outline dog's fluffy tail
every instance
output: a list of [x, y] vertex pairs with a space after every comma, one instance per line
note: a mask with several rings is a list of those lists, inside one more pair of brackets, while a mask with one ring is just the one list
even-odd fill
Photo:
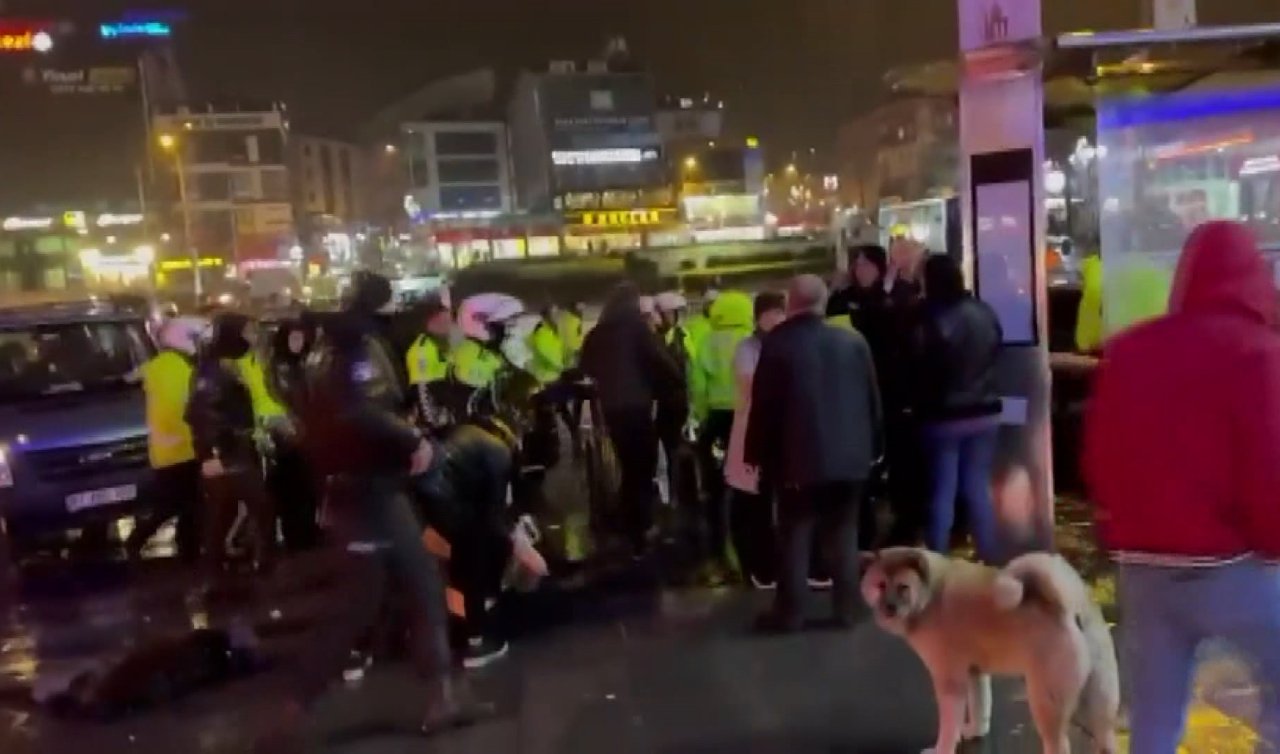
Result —
[[1074, 615], [1089, 603], [1089, 595], [1083, 581], [1071, 566], [1060, 556], [1047, 553], [1033, 553], [1016, 558], [1000, 572], [996, 582], [996, 604], [1005, 609], [1011, 609], [1029, 603], [1035, 603], [1064, 615]]

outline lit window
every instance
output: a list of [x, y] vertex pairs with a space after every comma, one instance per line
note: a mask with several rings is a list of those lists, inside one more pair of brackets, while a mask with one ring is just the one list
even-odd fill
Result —
[[602, 111], [611, 111], [615, 109], [613, 92], [608, 90], [592, 90], [590, 93], [590, 105], [593, 110]]

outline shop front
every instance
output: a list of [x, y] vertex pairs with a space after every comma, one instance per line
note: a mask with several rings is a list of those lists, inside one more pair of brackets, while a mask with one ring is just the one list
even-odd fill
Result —
[[564, 248], [568, 254], [598, 254], [647, 248], [653, 246], [665, 246], [679, 243], [684, 230], [679, 221], [678, 211], [673, 207], [657, 207], [653, 208], [594, 210], [565, 213]]
[[1101, 206], [1101, 248], [1106, 279], [1104, 313], [1106, 329], [1111, 332], [1162, 311], [1169, 287], [1181, 248], [1193, 228], [1213, 218], [1243, 222], [1253, 230], [1265, 251], [1280, 260], [1280, 70], [1265, 76], [1253, 76], [1253, 85], [1224, 87], [1211, 76], [1202, 84], [1179, 92], [1152, 96], [1114, 97], [1098, 103], [1098, 175]]

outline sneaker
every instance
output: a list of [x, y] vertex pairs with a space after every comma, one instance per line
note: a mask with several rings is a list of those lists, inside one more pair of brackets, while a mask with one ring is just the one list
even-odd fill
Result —
[[820, 591], [825, 591], [833, 588], [833, 581], [829, 578], [823, 579], [821, 578], [809, 577], [808, 582], [809, 589]]
[[763, 581], [761, 580], [753, 574], [749, 577], [752, 588], [757, 591], [772, 591], [776, 589], [776, 581]]
[[464, 654], [463, 667], [469, 670], [475, 670], [483, 668], [504, 658], [509, 652], [508, 642], [483, 636], [470, 638]]

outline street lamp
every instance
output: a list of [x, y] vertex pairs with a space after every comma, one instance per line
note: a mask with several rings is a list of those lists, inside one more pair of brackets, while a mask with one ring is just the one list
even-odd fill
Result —
[[698, 159], [694, 156], [690, 155], [684, 159], [684, 168], [688, 171], [692, 171], [697, 169], [698, 165]]
[[185, 170], [182, 155], [176, 138], [171, 134], [164, 133], [158, 137], [158, 142], [161, 149], [172, 156], [178, 181], [179, 197], [182, 215], [184, 234], [184, 240], [191, 260], [193, 280], [193, 291], [197, 306], [203, 293], [200, 273], [199, 256], [192, 242], [191, 218], [187, 192]]

